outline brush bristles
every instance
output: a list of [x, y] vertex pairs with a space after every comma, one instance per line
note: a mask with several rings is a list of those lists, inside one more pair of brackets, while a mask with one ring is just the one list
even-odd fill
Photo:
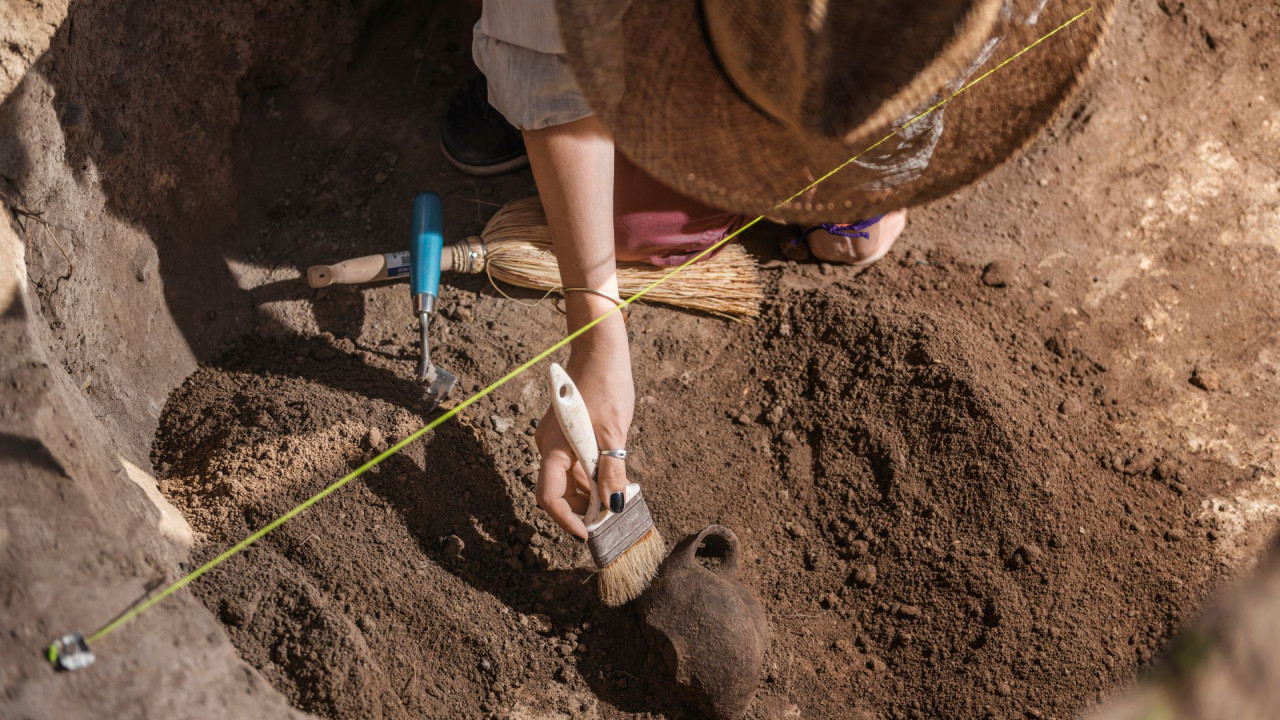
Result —
[[[498, 211], [485, 227], [482, 236], [487, 249], [487, 270], [492, 278], [517, 286], [540, 290], [552, 290], [560, 287], [560, 275], [544, 213], [538, 197], [515, 200]], [[756, 263], [740, 245], [728, 244], [718, 253], [697, 263], [645, 294], [644, 301], [693, 309], [733, 318], [758, 317], [762, 294]], [[672, 268], [636, 263], [619, 263], [618, 268], [619, 291], [624, 298], [634, 295], [668, 273]]]
[[652, 527], [634, 544], [598, 573], [598, 588], [603, 604], [613, 607], [620, 606], [638, 597], [649, 585], [657, 573], [666, 553], [665, 544], [656, 527]]

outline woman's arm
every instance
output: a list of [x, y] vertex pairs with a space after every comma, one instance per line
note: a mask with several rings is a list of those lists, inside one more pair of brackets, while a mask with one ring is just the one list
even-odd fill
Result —
[[[524, 133], [530, 162], [547, 217], [564, 288], [589, 288], [618, 298], [613, 223], [614, 146], [611, 137], [593, 115], [570, 123]], [[621, 313], [616, 313], [573, 342], [568, 369], [587, 405], [601, 450], [625, 448], [634, 410], [634, 390], [627, 337]], [[538, 428], [536, 439], [543, 457], [538, 482], [538, 504], [569, 532], [584, 539], [587, 531], [576, 513], [584, 513], [588, 501], [576, 489], [586, 487], [586, 479], [558, 425], [554, 413], [548, 410]], [[571, 332], [616, 307], [612, 301], [591, 293], [569, 292], [565, 297], [568, 327]], [[627, 478], [622, 460], [607, 456], [600, 457], [598, 479], [601, 494], [598, 501], [620, 510]]]

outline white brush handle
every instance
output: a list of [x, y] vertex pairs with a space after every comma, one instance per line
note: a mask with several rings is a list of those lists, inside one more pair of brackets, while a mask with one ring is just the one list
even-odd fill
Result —
[[558, 363], [551, 363], [549, 367], [552, 405], [563, 432], [589, 479], [591, 499], [584, 521], [589, 527], [600, 521], [601, 503], [596, 482], [596, 474], [599, 456], [598, 444], [586, 405], [568, 373]]

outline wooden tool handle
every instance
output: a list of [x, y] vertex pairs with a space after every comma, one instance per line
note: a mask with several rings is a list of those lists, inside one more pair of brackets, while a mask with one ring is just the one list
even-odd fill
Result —
[[596, 482], [596, 474], [599, 456], [599, 449], [589, 414], [582, 398], [568, 373], [558, 363], [551, 363], [549, 370], [552, 405], [562, 430], [590, 481], [591, 502], [583, 521], [589, 526], [599, 522], [602, 505]]
[[307, 284], [313, 288], [320, 288], [335, 284], [357, 284], [386, 279], [387, 275], [386, 256], [379, 254], [350, 259], [331, 265], [314, 265], [307, 269]]
[[[407, 252], [398, 252], [385, 254], [364, 256], [347, 260], [331, 265], [315, 265], [308, 268], [306, 277], [309, 287], [320, 288], [335, 284], [359, 284], [384, 280], [393, 277], [404, 277], [408, 275], [408, 265], [409, 261]], [[448, 246], [443, 249], [441, 259], [441, 270], [447, 272], [453, 270], [454, 260], [454, 246]]]

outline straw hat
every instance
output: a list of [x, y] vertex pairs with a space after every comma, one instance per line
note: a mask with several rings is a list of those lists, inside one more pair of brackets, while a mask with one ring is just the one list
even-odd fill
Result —
[[673, 188], [716, 207], [800, 223], [847, 221], [932, 200], [961, 188], [1008, 159], [1050, 121], [1077, 85], [1099, 46], [1115, 0], [1098, 0], [1088, 15], [794, 201], [776, 209], [774, 205], [888, 134], [896, 127], [1089, 6], [1086, 0], [557, 0], [560, 27], [570, 65], [594, 110], [614, 135], [618, 148], [640, 167]]

